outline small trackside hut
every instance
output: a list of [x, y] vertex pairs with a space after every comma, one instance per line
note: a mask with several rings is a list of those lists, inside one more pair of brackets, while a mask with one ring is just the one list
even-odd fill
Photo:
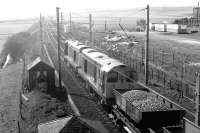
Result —
[[28, 83], [30, 90], [37, 89], [48, 92], [52, 89], [55, 88], [55, 78], [54, 69], [50, 64], [45, 61], [40, 58], [42, 57], [39, 57], [34, 60], [34, 61], [27, 65], [28, 77]]

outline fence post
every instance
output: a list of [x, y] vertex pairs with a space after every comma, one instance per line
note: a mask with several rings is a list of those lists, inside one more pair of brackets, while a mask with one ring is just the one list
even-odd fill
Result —
[[169, 82], [170, 86], [170, 90], [172, 88], [171, 83], [171, 78], [170, 80], [170, 84]]
[[163, 73], [163, 77], [164, 87], [166, 83], [166, 75], [167, 74]]
[[142, 62], [144, 62], [144, 56], [145, 52], [144, 54], [144, 48], [142, 46]]
[[200, 99], [200, 77], [199, 73], [194, 74], [196, 75], [196, 95], [195, 100], [196, 106], [195, 121], [196, 125], [198, 125], [199, 127], [200, 123], [200, 103], [199, 105]]
[[162, 52], [161, 64], [162, 65], [164, 65], [164, 49], [162, 49], [162, 50], [161, 54]]
[[155, 59], [154, 55], [155, 55], [154, 51], [155, 53], [154, 48], [153, 46], [152, 58], [153, 58], [153, 63], [156, 63], [154, 61], [155, 61], [154, 57]]
[[174, 51], [172, 51], [172, 63], [174, 67], [174, 65], [175, 61], [174, 63], [175, 59]]
[[138, 66], [138, 61], [136, 61], [136, 68], [135, 68], [137, 72]]

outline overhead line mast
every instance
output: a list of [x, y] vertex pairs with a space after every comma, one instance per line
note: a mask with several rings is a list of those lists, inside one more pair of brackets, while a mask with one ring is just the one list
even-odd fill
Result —
[[147, 17], [146, 32], [146, 37], [145, 52], [145, 84], [147, 85], [148, 84], [149, 70], [148, 63], [149, 65], [149, 57], [148, 59], [149, 55], [149, 5], [147, 5]]
[[69, 22], [70, 28], [70, 34], [72, 31], [72, 23], [71, 16], [71, 12], [70, 12], [69, 16], [70, 24]]
[[40, 49], [41, 50], [40, 52], [42, 55], [42, 51], [43, 39], [43, 25], [42, 18], [42, 14], [40, 12], [40, 44], [41, 42]]
[[89, 14], [89, 37], [90, 45], [92, 42], [92, 16], [93, 15]]
[[60, 50], [60, 28], [59, 15], [60, 15], [59, 11], [59, 7], [56, 7], [57, 19], [57, 36], [58, 50], [58, 56], [59, 70], [59, 87], [60, 91], [62, 88], [61, 79], [62, 81], [61, 76], [61, 63]]

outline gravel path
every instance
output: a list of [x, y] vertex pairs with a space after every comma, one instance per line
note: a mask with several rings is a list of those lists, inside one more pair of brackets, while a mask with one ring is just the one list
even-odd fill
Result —
[[21, 87], [21, 82], [22, 64], [20, 63], [16, 63], [18, 64], [11, 65], [4, 69], [1, 69], [0, 72], [0, 133], [16, 133], [18, 132], [17, 123], [18, 109], [19, 95], [18, 91]]

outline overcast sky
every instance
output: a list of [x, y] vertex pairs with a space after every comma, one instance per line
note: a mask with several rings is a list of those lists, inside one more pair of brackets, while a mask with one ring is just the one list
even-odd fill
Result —
[[56, 6], [60, 6], [62, 10], [66, 12], [69, 11], [74, 11], [88, 9], [122, 9], [127, 8], [144, 7], [148, 4], [155, 7], [155, 6], [159, 7], [166, 6], [196, 6], [199, 0], [3, 0], [1, 1], [0, 12], [0, 20], [10, 19], [17, 18], [23, 18], [39, 16], [40, 12], [44, 14], [54, 14]]

